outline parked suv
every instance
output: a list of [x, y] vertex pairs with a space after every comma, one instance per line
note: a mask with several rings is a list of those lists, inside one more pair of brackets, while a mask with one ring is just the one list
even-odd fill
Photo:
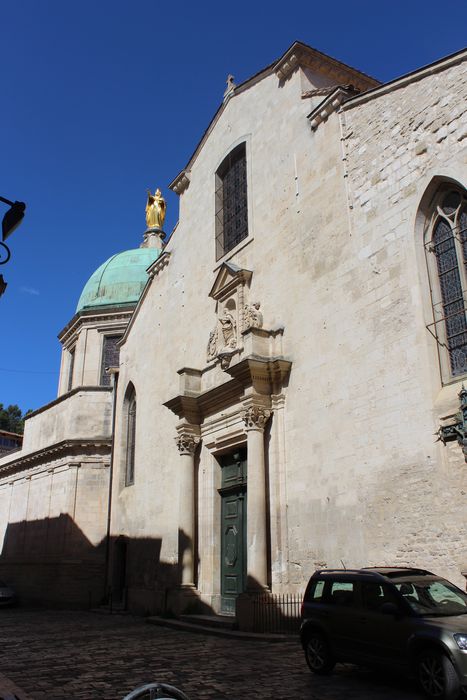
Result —
[[318, 570], [312, 576], [307, 587], [302, 608], [301, 640], [307, 663], [313, 673], [329, 674], [337, 661], [396, 667], [414, 673], [427, 697], [442, 700], [452, 700], [467, 692], [467, 595], [451, 583], [425, 570], [393, 567], [389, 568], [366, 568], [358, 570]]

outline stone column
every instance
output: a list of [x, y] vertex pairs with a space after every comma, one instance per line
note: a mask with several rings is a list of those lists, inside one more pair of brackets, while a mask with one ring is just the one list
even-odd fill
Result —
[[259, 590], [267, 588], [268, 582], [267, 559], [267, 511], [266, 476], [264, 452], [264, 428], [271, 414], [270, 410], [258, 405], [249, 405], [243, 414], [247, 435], [247, 573], [249, 590]]
[[194, 476], [195, 472], [194, 463], [194, 453], [200, 440], [197, 426], [188, 426], [184, 425], [178, 429], [178, 434], [175, 439], [181, 458], [181, 467], [179, 475], [179, 546], [181, 550], [180, 564], [182, 569], [181, 574], [181, 586], [194, 587], [194, 547], [195, 525], [195, 510], [194, 497], [195, 489]]

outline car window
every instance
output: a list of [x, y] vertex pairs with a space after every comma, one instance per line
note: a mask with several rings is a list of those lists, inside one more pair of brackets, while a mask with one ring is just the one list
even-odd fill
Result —
[[446, 616], [463, 614], [467, 614], [467, 595], [455, 586], [449, 582], [441, 579], [435, 580], [425, 580], [421, 579], [410, 582], [397, 583], [396, 587], [404, 598], [411, 606], [414, 611], [422, 615], [431, 616]]
[[306, 593], [306, 601], [321, 601], [323, 597], [323, 593], [325, 585], [325, 581], [321, 580], [311, 580], [310, 584]]
[[335, 581], [331, 583], [330, 598], [330, 602], [335, 605], [346, 607], [350, 607], [354, 605], [355, 598], [354, 583], [352, 582], [339, 582]]
[[312, 596], [313, 600], [322, 600], [325, 582], [323, 581], [317, 581], [313, 591], [313, 595]]
[[398, 603], [397, 599], [391, 588], [385, 584], [382, 584], [374, 582], [362, 582], [361, 587], [362, 605], [365, 609], [377, 612], [380, 611], [382, 604], [390, 602], [397, 605]]

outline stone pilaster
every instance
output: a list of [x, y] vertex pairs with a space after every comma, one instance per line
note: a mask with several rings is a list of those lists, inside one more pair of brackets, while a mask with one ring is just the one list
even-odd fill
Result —
[[196, 448], [200, 440], [198, 426], [184, 424], [178, 427], [178, 434], [175, 439], [180, 455], [181, 467], [179, 477], [179, 553], [181, 569], [181, 586], [194, 586], [194, 560], [195, 512], [194, 495], [195, 491], [194, 474], [195, 476], [194, 456]]
[[268, 582], [267, 557], [267, 509], [266, 476], [264, 448], [264, 428], [271, 415], [271, 411], [263, 406], [255, 404], [250, 404], [245, 406], [243, 417], [247, 434], [248, 492], [247, 505], [247, 582], [248, 590], [255, 591], [267, 588]]

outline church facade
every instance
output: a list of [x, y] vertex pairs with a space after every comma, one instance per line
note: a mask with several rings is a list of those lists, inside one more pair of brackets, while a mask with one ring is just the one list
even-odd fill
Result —
[[162, 229], [166, 209], [160, 194], [148, 195], [146, 234], [141, 248], [116, 255], [95, 272], [84, 289], [74, 317], [59, 336], [63, 347], [59, 397], [27, 419], [22, 451], [0, 459], [0, 526], [4, 534], [0, 570], [27, 598], [63, 604], [90, 605], [110, 594], [138, 613], [202, 609], [233, 615], [242, 594], [300, 592], [316, 567], [407, 565], [431, 569], [464, 587], [467, 574], [466, 463], [467, 398], [461, 392], [467, 373], [467, 272], [466, 125], [467, 53], [459, 53], [385, 85], [301, 43], [295, 43], [280, 59], [238, 87], [230, 80], [223, 101], [186, 167], [169, 185], [180, 197], [180, 220], [166, 243]]

